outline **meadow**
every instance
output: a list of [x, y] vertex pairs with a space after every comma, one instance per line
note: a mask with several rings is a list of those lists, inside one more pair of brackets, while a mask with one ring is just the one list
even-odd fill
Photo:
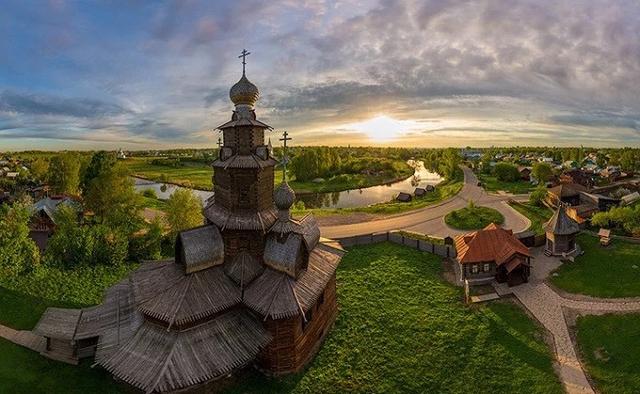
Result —
[[554, 212], [549, 208], [545, 206], [540, 207], [528, 203], [512, 202], [508, 204], [520, 213], [527, 217], [532, 222], [528, 230], [533, 232], [537, 235], [545, 234], [544, 225], [550, 219]]
[[609, 247], [601, 247], [598, 237], [583, 233], [579, 235], [576, 242], [584, 250], [584, 254], [577, 257], [573, 263], [563, 264], [550, 279], [553, 284], [561, 289], [571, 293], [577, 293], [597, 297], [611, 298], [630, 297], [640, 297], [640, 263], [637, 258], [640, 254], [640, 245], [615, 239]]
[[474, 230], [481, 229], [492, 223], [500, 225], [504, 222], [504, 216], [496, 210], [491, 208], [480, 206], [470, 205], [470, 206], [450, 212], [445, 216], [445, 223], [452, 228], [462, 230]]

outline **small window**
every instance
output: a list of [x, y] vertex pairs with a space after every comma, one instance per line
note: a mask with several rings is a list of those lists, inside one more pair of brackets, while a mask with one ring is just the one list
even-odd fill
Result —
[[322, 305], [324, 302], [324, 291], [320, 296], [317, 303], [318, 306]]
[[490, 270], [490, 264], [486, 263], [485, 263], [483, 268], [484, 272], [489, 272]]
[[471, 268], [472, 268], [472, 272], [473, 274], [477, 274], [479, 271], [478, 265], [477, 264], [473, 264]]
[[[304, 317], [302, 318], [302, 329], [305, 330], [307, 326], [311, 323], [313, 316], [313, 309], [310, 309], [310, 310], [306, 312]], [[306, 321], [305, 318], [303, 318], [306, 317]]]

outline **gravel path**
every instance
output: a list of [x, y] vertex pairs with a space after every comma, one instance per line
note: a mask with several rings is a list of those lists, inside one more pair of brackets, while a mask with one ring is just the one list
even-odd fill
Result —
[[554, 349], [559, 367], [560, 377], [568, 393], [594, 393], [577, 355], [575, 345], [571, 337], [565, 314], [565, 309], [570, 309], [580, 314], [591, 314], [631, 312], [640, 312], [640, 300], [619, 299], [621, 300], [592, 298], [588, 300], [577, 300], [563, 297], [543, 281], [551, 271], [560, 265], [559, 259], [548, 257], [543, 255], [540, 247], [534, 253], [534, 260], [530, 282], [508, 289], [499, 284], [498, 292], [503, 294], [510, 292], [515, 295], [518, 299], [541, 324], [552, 334], [554, 341]]

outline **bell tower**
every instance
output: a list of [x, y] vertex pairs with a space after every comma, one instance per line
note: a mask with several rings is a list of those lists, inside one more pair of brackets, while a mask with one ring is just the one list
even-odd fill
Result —
[[235, 107], [230, 121], [218, 127], [223, 138], [218, 157], [213, 164], [214, 172], [213, 180], [214, 188], [214, 199], [205, 209], [205, 215], [208, 221], [217, 225], [222, 231], [227, 257], [235, 257], [239, 252], [244, 250], [257, 257], [261, 254], [264, 248], [264, 235], [278, 217], [273, 204], [274, 178], [274, 167], [277, 162], [271, 155], [271, 149], [265, 142], [265, 131], [270, 131], [271, 127], [256, 119], [255, 104], [259, 97], [259, 89], [246, 78], [246, 58], [250, 53], [244, 50], [239, 57], [243, 60], [243, 73], [239, 81], [230, 89], [229, 96]]

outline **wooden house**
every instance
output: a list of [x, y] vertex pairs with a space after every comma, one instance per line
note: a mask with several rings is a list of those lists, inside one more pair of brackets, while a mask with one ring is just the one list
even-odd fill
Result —
[[526, 181], [530, 181], [532, 169], [530, 167], [520, 166], [518, 167], [518, 171], [522, 180]]
[[408, 193], [402, 192], [400, 192], [396, 198], [397, 201], [400, 202], [410, 202], [412, 199], [412, 195]]
[[39, 324], [40, 332], [57, 345], [60, 340], [75, 358], [94, 357], [96, 363], [119, 379], [147, 393], [203, 390], [242, 368], [254, 365], [267, 374], [277, 375], [298, 372], [314, 357], [333, 324], [338, 313], [336, 295], [336, 270], [343, 253], [332, 241], [320, 239], [320, 230], [313, 215], [296, 220], [289, 214], [296, 195], [285, 181], [274, 190], [274, 167], [277, 163], [263, 138], [270, 127], [256, 119], [254, 105], [260, 93], [244, 74], [231, 89], [230, 96], [235, 105], [231, 121], [221, 125], [224, 143], [215, 162], [215, 193], [204, 208], [205, 225], [182, 232], [177, 236], [174, 259], [144, 263], [127, 278], [107, 290], [102, 304], [73, 313], [65, 312], [59, 320], [55, 310], [47, 310]]
[[578, 184], [585, 187], [585, 188], [590, 189], [595, 186], [595, 177], [592, 173], [579, 169], [572, 169], [561, 174], [559, 178], [561, 183]]
[[455, 245], [457, 253], [457, 259], [460, 269], [460, 279], [472, 285], [489, 283], [495, 279], [500, 283], [507, 282], [510, 286], [519, 284], [527, 281], [530, 273], [530, 263], [531, 255], [528, 248], [519, 240], [514, 235], [511, 230], [506, 230], [493, 223], [483, 229], [472, 233], [461, 235], [455, 237]]
[[546, 199], [548, 204], [555, 207], [559, 206], [560, 203], [564, 203], [572, 206], [576, 205], [580, 205], [580, 193], [586, 191], [585, 187], [581, 185], [573, 183], [562, 183], [558, 185], [549, 189], [547, 195]]

